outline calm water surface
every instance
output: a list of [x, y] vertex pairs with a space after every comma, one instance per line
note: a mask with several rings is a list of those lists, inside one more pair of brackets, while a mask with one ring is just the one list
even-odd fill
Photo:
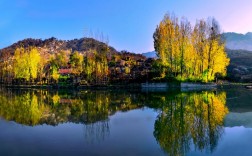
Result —
[[59, 91], [37, 90], [0, 89], [0, 155], [112, 155], [193, 155], [252, 155], [252, 97], [252, 91], [244, 89], [243, 87], [236, 87], [227, 89], [220, 89], [213, 91], [183, 92], [145, 91], [93, 91], [89, 90], [85, 91]]

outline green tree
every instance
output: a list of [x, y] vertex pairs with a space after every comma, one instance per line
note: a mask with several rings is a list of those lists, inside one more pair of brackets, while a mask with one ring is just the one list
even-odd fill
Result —
[[106, 79], [108, 75], [108, 66], [107, 55], [106, 51], [104, 51], [98, 52], [94, 50], [89, 50], [91, 51], [86, 52], [83, 63], [84, 73], [86, 76], [88, 81], [98, 84], [103, 83]]
[[71, 66], [73, 69], [73, 74], [78, 75], [80, 75], [82, 73], [83, 69], [83, 55], [76, 51], [70, 55], [70, 62]]
[[54, 59], [54, 63], [58, 68], [62, 67], [66, 67], [69, 61], [69, 52], [67, 51], [61, 50], [55, 54]]
[[57, 66], [52, 66], [51, 69], [51, 75], [53, 79], [54, 79], [57, 83], [60, 76], [60, 74], [59, 74]]

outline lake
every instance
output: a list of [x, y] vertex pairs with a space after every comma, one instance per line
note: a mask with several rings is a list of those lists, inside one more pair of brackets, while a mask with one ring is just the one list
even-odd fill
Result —
[[0, 88], [0, 155], [22, 155], [26, 156], [43, 155], [132, 155], [187, 155], [191, 156], [204, 155], [252, 155], [252, 150], [251, 146], [252, 142], [252, 90], [248, 90], [241, 86], [239, 87], [229, 87], [212, 91], [183, 92], [177, 91], [123, 90], [84, 90], [80, 91], [72, 90], [64, 90], [12, 89]]

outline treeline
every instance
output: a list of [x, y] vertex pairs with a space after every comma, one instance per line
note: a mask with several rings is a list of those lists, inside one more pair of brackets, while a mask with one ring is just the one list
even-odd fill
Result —
[[47, 57], [51, 58], [47, 58], [35, 47], [30, 47], [26, 48], [20, 47], [15, 50], [13, 57], [9, 60], [5, 60], [6, 64], [2, 63], [3, 69], [2, 67], [1, 74], [2, 82], [10, 82], [16, 84], [22, 84], [45, 83], [49, 84], [58, 83], [58, 79], [73, 79], [78, 79], [79, 81], [84, 80], [94, 83], [101, 83], [107, 80], [108, 72], [107, 54], [108, 50], [107, 47], [104, 47], [104, 51], [91, 50], [83, 54], [77, 51], [71, 52], [67, 50], [61, 50], [54, 54]]
[[163, 19], [157, 27], [153, 35], [154, 41], [154, 46], [158, 56], [159, 56], [158, 64], [158, 68], [161, 72], [160, 76], [163, 78], [166, 77], [183, 81], [187, 80], [192, 81], [201, 81], [206, 82], [213, 81], [215, 77], [222, 76], [226, 76], [226, 68], [229, 63], [229, 59], [225, 51], [225, 42], [222, 41], [220, 28], [218, 22], [213, 18], [208, 18], [208, 20], [198, 20], [194, 26], [185, 18], [182, 18], [180, 21], [175, 15], [166, 14]]
[[[67, 42], [68, 45], [75, 45], [64, 50], [65, 46], [64, 41], [59, 41], [55, 39], [50, 39], [41, 42], [46, 43], [43, 47], [35, 46], [19, 45], [15, 44], [7, 48], [8, 51], [2, 50], [0, 54], [1, 61], [0, 62], [0, 79], [3, 84], [24, 85], [44, 85], [44, 84], [65, 86], [74, 84], [77, 85], [107, 85], [111, 83], [122, 83], [126, 84], [132, 82], [143, 82], [147, 78], [151, 79], [151, 77], [146, 76], [151, 70], [151, 60], [145, 61], [147, 60], [143, 55], [131, 53], [126, 51], [117, 52], [106, 43], [100, 42], [93, 39], [84, 39], [70, 41]], [[81, 49], [77, 47], [82, 47], [82, 51], [72, 50], [75, 49]], [[33, 43], [31, 39], [29, 39], [29, 43]], [[92, 43], [88, 41], [96, 41]], [[86, 45], [90, 48], [85, 48]], [[81, 45], [75, 46], [80, 43]], [[76, 44], [72, 43], [76, 41]]]
[[98, 85], [106, 85], [112, 83], [121, 83], [125, 84], [132, 83], [140, 83], [150, 81], [168, 80], [209, 82], [218, 77], [222, 77], [226, 75], [226, 68], [229, 63], [229, 59], [226, 54], [225, 49], [225, 43], [221, 40], [220, 28], [216, 20], [212, 18], [206, 20], [199, 20], [193, 27], [187, 19], [183, 18], [180, 21], [176, 16], [167, 14], [157, 27], [153, 35], [154, 39], [154, 47], [160, 59], [146, 59], [143, 55], [125, 52], [127, 51], [118, 52], [112, 47], [108, 46], [108, 41], [102, 42], [89, 38], [76, 39], [68, 41], [57, 40], [56, 38], [52, 38], [45, 40], [26, 39], [4, 49], [0, 50], [0, 80], [2, 83], [15, 84], [58, 84], [63, 82], [63, 84]]

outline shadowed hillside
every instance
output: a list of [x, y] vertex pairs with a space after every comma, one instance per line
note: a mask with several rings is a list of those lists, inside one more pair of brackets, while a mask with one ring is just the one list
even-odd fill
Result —
[[241, 50], [234, 50], [226, 49], [227, 53], [230, 58], [230, 64], [228, 67], [228, 75], [229, 79], [233, 81], [246, 82], [251, 82], [252, 80], [252, 53], [251, 51]]

